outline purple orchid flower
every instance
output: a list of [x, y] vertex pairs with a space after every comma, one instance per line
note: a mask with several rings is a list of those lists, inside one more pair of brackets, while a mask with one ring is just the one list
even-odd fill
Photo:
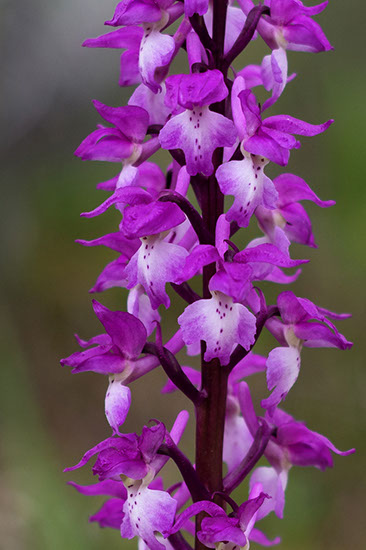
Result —
[[273, 413], [275, 408], [286, 395], [297, 379], [300, 368], [300, 354], [302, 345], [309, 347], [337, 347], [344, 350], [351, 347], [352, 343], [347, 341], [344, 336], [340, 334], [334, 325], [328, 318], [333, 316], [332, 312], [319, 308], [308, 299], [298, 298], [289, 290], [279, 294], [277, 302], [282, 320], [274, 319], [268, 321], [266, 325], [284, 347], [275, 348], [269, 354], [267, 364], [267, 382], [269, 390], [273, 390], [272, 394], [266, 399], [262, 401], [262, 406]]
[[72, 372], [76, 373], [90, 371], [110, 375], [110, 381], [105, 400], [105, 413], [109, 423], [115, 433], [119, 432], [119, 426], [123, 424], [130, 408], [131, 398], [131, 392], [124, 382], [131, 372], [132, 365], [140, 354], [145, 343], [147, 335], [145, 327], [141, 321], [129, 313], [115, 311], [111, 311], [95, 300], [93, 304], [94, 311], [107, 332], [86, 341], [78, 339], [80, 345], [85, 348], [95, 345], [84, 351], [78, 352], [61, 361], [62, 366], [67, 365], [72, 367]]
[[255, 214], [261, 229], [267, 236], [272, 243], [278, 239], [277, 235], [279, 231], [285, 235], [290, 242], [297, 242], [312, 247], [316, 247], [310, 219], [305, 210], [297, 201], [309, 200], [323, 208], [333, 206], [336, 202], [331, 200], [323, 201], [315, 194], [303, 179], [292, 174], [282, 174], [274, 179], [274, 184], [278, 193], [278, 198], [275, 210], [269, 210], [260, 206], [256, 209]]
[[165, 289], [165, 283], [170, 282], [175, 282], [181, 275], [186, 257], [188, 253], [184, 247], [165, 241], [166, 232], [184, 222], [185, 216], [175, 204], [169, 203], [156, 202], [146, 205], [131, 206], [125, 209], [122, 225], [122, 231], [130, 238], [140, 237], [141, 245], [126, 267], [124, 272], [127, 282], [127, 288], [132, 288], [139, 284], [144, 288], [150, 300], [152, 308], [156, 309], [162, 302], [167, 309], [171, 303]]
[[84, 160], [98, 160], [114, 162], [120, 162], [133, 156], [136, 161], [141, 152], [141, 145], [145, 137], [149, 121], [148, 113], [142, 108], [133, 106], [117, 107], [108, 107], [99, 102], [94, 99], [93, 103], [96, 109], [103, 119], [112, 124], [115, 127], [107, 127], [101, 126], [84, 140], [74, 153]]
[[[122, 537], [130, 539], [136, 536], [140, 537], [149, 547], [158, 550], [165, 547], [155, 537], [155, 532], [164, 532], [172, 526], [178, 502], [162, 489], [162, 483], [153, 479], [168, 459], [157, 455], [157, 451], [164, 440], [166, 432], [164, 425], [158, 422], [151, 427], [144, 427], [141, 436], [134, 434], [127, 434], [109, 438], [88, 451], [77, 465], [65, 470], [69, 471], [79, 468], [86, 464], [93, 455], [99, 454], [92, 471], [99, 476], [100, 482], [94, 486], [84, 487], [73, 484], [82, 494], [104, 494], [116, 497], [107, 501], [99, 511], [89, 519], [105, 526], [120, 528]], [[174, 442], [178, 443], [184, 431], [188, 418], [187, 411], [182, 411], [178, 416], [172, 428], [170, 436]], [[122, 481], [117, 481], [116, 477], [122, 475]]]
[[206, 546], [210, 548], [217, 548], [219, 543], [219, 547], [225, 550], [232, 549], [235, 545], [241, 548], [249, 549], [249, 542], [250, 540], [266, 546], [277, 544], [279, 539], [271, 541], [260, 531], [254, 527], [257, 517], [258, 512], [266, 499], [271, 497], [260, 491], [262, 490], [258, 484], [251, 492], [250, 499], [242, 504], [234, 513], [234, 517], [228, 516], [221, 507], [209, 501], [202, 501], [195, 503], [190, 506], [178, 517], [176, 522], [172, 529], [166, 534], [176, 533], [187, 519], [202, 512], [206, 512], [211, 517], [205, 517], [202, 521], [200, 530], [197, 534], [198, 539]]
[[[163, 149], [182, 149], [185, 154], [188, 175], [194, 175], [201, 173], [207, 176], [211, 175], [214, 170], [212, 159], [213, 152], [218, 147], [229, 147], [234, 144], [236, 137], [236, 131], [232, 121], [221, 115], [210, 110], [209, 106], [226, 98], [229, 92], [224, 82], [222, 74], [216, 70], [188, 75], [181, 74], [169, 77], [166, 81], [167, 90], [166, 99], [166, 104], [170, 106], [173, 111], [178, 109], [183, 112], [172, 117], [165, 125], [158, 136]], [[208, 140], [206, 136], [211, 136]]]
[[238, 72], [235, 86], [241, 91], [244, 89], [251, 89], [254, 87], [263, 86], [267, 92], [272, 91], [271, 97], [267, 98], [263, 104], [262, 111], [263, 112], [274, 104], [282, 94], [288, 82], [292, 81], [296, 77], [296, 73], [288, 74], [288, 62], [285, 48], [280, 47], [273, 50], [271, 54], [264, 57], [262, 61], [261, 65], [248, 65]]
[[313, 125], [287, 115], [277, 115], [261, 120], [261, 110], [254, 95], [250, 90], [244, 89], [239, 92], [238, 88], [232, 102], [233, 117], [241, 141], [245, 150], [249, 153], [260, 156], [263, 160], [268, 159], [284, 167], [289, 162], [290, 149], [298, 149], [301, 145], [292, 134], [307, 136], [314, 136], [325, 131], [332, 123], [332, 119], [320, 125]]
[[[323, 2], [315, 6], [307, 7], [299, 0], [266, 0], [264, 4], [270, 7], [270, 16], [264, 16], [260, 21], [257, 28], [259, 33], [268, 45], [273, 49], [283, 47], [290, 50], [310, 52], [315, 52], [327, 51], [333, 49], [321, 28], [311, 17], [320, 13], [324, 10], [328, 3], [328, 1]], [[254, 6], [252, 0], [239, 0], [239, 4], [246, 15]]]
[[[275, 429], [275, 434], [270, 438], [264, 454], [277, 473], [287, 472], [292, 465], [305, 467], [312, 466], [322, 470], [333, 466], [332, 452], [342, 456], [347, 456], [356, 452], [353, 448], [346, 451], [341, 451], [326, 437], [307, 428], [304, 422], [297, 421], [290, 415], [277, 407], [272, 416], [266, 413], [266, 419]], [[241, 382], [238, 389], [238, 396], [242, 413], [246, 423], [252, 435], [256, 433], [259, 427], [258, 417], [255, 412], [249, 388], [246, 382]]]
[[[124, 49], [121, 59], [121, 74], [119, 83], [122, 87], [142, 82], [156, 94], [161, 89], [160, 84], [173, 57], [179, 49], [191, 27], [183, 22], [179, 29], [174, 37], [161, 32], [181, 15], [184, 7], [169, 0], [167, 2], [161, 1], [142, 2], [139, 0], [121, 1], [117, 6], [113, 18], [105, 24], [112, 26], [125, 26], [120, 29], [94, 39], [87, 39], [82, 46], [93, 47]], [[160, 75], [159, 71], [163, 66], [165, 70]]]

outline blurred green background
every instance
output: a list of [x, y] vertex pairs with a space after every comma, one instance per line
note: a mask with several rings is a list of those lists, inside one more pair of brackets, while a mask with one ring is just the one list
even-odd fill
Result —
[[[85, 451], [110, 433], [102, 410], [107, 380], [93, 373], [73, 376], [57, 362], [77, 349], [72, 333], [90, 337], [100, 330], [92, 312], [88, 290], [105, 264], [116, 256], [110, 250], [84, 249], [73, 242], [77, 238], [93, 238], [115, 229], [118, 218], [112, 211], [92, 221], [79, 219], [79, 212], [89, 210], [101, 201], [104, 193], [95, 191], [95, 184], [116, 174], [118, 167], [100, 163], [83, 163], [72, 154], [82, 139], [100, 122], [90, 103], [92, 97], [111, 105], [125, 104], [129, 91], [118, 88], [119, 52], [81, 49], [83, 39], [104, 33], [103, 21], [113, 15], [114, 0], [63, 0], [15, 2], [1, 0], [1, 149], [2, 193], [0, 222], [2, 231], [2, 306], [0, 314], [2, 363], [0, 373], [1, 416], [0, 479], [0, 548], [6, 550], [90, 550], [135, 548], [137, 543], [122, 541], [117, 532], [102, 530], [86, 521], [103, 500], [83, 497], [65, 484], [70, 479], [83, 483], [93, 482], [89, 467], [70, 475], [61, 473], [64, 467], [75, 463]], [[342, 323], [341, 330], [356, 344], [350, 352], [304, 349], [300, 378], [286, 400], [286, 409], [313, 429], [327, 435], [341, 450], [356, 446], [358, 453], [347, 458], [335, 457], [335, 468], [324, 473], [310, 469], [291, 470], [284, 521], [269, 517], [266, 527], [268, 534], [282, 534], [282, 550], [365, 549], [366, 532], [365, 509], [365, 372], [363, 368], [365, 282], [365, 189], [363, 168], [365, 115], [364, 1], [333, 2], [318, 19], [336, 51], [318, 55], [289, 53], [290, 70], [299, 74], [270, 113], [288, 113], [316, 124], [332, 117], [337, 121], [325, 135], [303, 140], [302, 150], [293, 153], [288, 170], [302, 176], [323, 199], [335, 198], [337, 205], [327, 211], [308, 205], [319, 250], [292, 247], [294, 257], [311, 257], [293, 291], [335, 311], [352, 311], [353, 319]], [[170, 424], [175, 413], [188, 404], [178, 396], [161, 397], [159, 392], [165, 377], [158, 370], [133, 386], [133, 405], [126, 424], [126, 431], [139, 429], [149, 418], [158, 417]], [[125, 308], [125, 292], [115, 288], [98, 297], [107, 307]], [[258, 62], [267, 50], [252, 43], [242, 62]], [[251, 381], [258, 399], [266, 390], [263, 378]], [[192, 456], [192, 425], [183, 442], [185, 451]], [[265, 354], [274, 343], [267, 337], [258, 349]], [[166, 334], [173, 329], [173, 313], [163, 326]], [[168, 481], [176, 481], [176, 471], [171, 467], [167, 472]], [[177, 299], [175, 312], [181, 311], [183, 304]], [[267, 285], [268, 293], [274, 297], [275, 287]], [[254, 225], [247, 234], [257, 234]]]

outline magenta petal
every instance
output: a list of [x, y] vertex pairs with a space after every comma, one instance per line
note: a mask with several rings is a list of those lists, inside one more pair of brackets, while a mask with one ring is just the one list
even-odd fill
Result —
[[323, 2], [320, 4], [313, 6], [304, 6], [302, 2], [298, 0], [276, 0], [271, 3], [271, 16], [276, 22], [281, 23], [285, 23], [289, 22], [296, 16], [302, 14], [309, 16], [317, 15], [324, 10], [328, 3], [328, 1]]
[[199, 514], [204, 511], [216, 518], [219, 517], [226, 517], [224, 510], [216, 504], [210, 501], [200, 501], [191, 505], [179, 515], [173, 527], [167, 532], [162, 534], [168, 536], [179, 531], [188, 519]]
[[277, 130], [277, 131], [292, 134], [308, 136], [314, 136], [319, 134], [325, 131], [334, 121], [331, 119], [324, 123], [319, 125], [314, 125], [295, 118], [288, 115], [277, 115], [270, 117], [266, 118], [263, 122], [263, 126], [267, 128]]
[[237, 364], [230, 373], [229, 378], [230, 383], [234, 384], [238, 383], [242, 379], [246, 377], [259, 372], [263, 372], [266, 368], [266, 357], [259, 355], [255, 354], [251, 352], [245, 357], [240, 361]]
[[291, 242], [295, 242], [312, 247], [316, 247], [314, 236], [312, 230], [311, 220], [302, 205], [297, 203], [293, 203], [286, 206], [279, 210], [281, 214], [286, 221], [286, 225], [284, 231]]
[[103, 127], [91, 133], [79, 146], [74, 154], [84, 160], [97, 160], [113, 162], [120, 162], [122, 159], [127, 158], [133, 153], [133, 144], [115, 128], [107, 128]]
[[132, 205], [137, 204], [146, 204], [151, 202], [152, 198], [150, 194], [146, 191], [140, 188], [132, 187], [125, 187], [121, 188], [117, 188], [113, 195], [106, 200], [98, 207], [91, 211], [82, 213], [81, 217], [91, 218], [99, 215], [105, 212], [111, 206], [115, 204], [122, 203], [127, 203]]
[[[76, 490], [82, 494], [89, 496], [104, 495], [109, 496], [113, 496], [125, 500], [127, 495], [126, 489], [122, 481], [109, 480], [105, 480], [92, 485], [82, 486], [77, 484], [73, 482], [68, 482], [69, 485], [73, 486]], [[123, 505], [123, 502], [120, 504]]]
[[163, 172], [160, 167], [156, 164], [152, 162], [143, 162], [138, 168], [138, 184], [145, 188], [154, 198], [165, 188], [165, 176]]
[[260, 127], [262, 122], [261, 121], [260, 109], [257, 102], [255, 95], [249, 90], [245, 89], [238, 94], [238, 97], [240, 101], [243, 114], [244, 114], [246, 125], [246, 133], [249, 137], [254, 135]]
[[254, 542], [262, 546], [271, 546], [279, 544], [281, 541], [280, 537], [275, 537], [275, 539], [271, 540], [267, 538], [267, 537], [264, 533], [259, 530], [255, 528], [253, 528], [249, 536], [249, 540]]
[[230, 518], [226, 516], [210, 518], [207, 517], [202, 520], [201, 529], [197, 534], [200, 541], [207, 547], [217, 548], [217, 543], [227, 541], [233, 543], [241, 548], [245, 548], [247, 543], [247, 539], [242, 529], [238, 525], [238, 520], [235, 518]]
[[[270, 273], [265, 276], [263, 280], [274, 282], [280, 284], [290, 284], [296, 281], [300, 275], [302, 271], [301, 269], [296, 270], [294, 274], [290, 275], [285, 274], [282, 270], [282, 269], [275, 266], [271, 271]], [[257, 279], [260, 280], [260, 278]]]
[[287, 149], [297, 149], [302, 145], [296, 139], [296, 138], [289, 133], [273, 128], [267, 127], [262, 127], [262, 131], [269, 137], [280, 147]]
[[102, 271], [98, 277], [93, 287], [89, 291], [90, 293], [101, 292], [107, 289], [115, 287], [120, 287], [125, 288], [127, 285], [127, 281], [124, 275], [124, 273], [128, 260], [125, 255], [121, 255], [121, 256], [109, 263]]
[[277, 302], [280, 311], [281, 317], [285, 324], [296, 324], [301, 321], [306, 320], [312, 317], [319, 318], [317, 307], [308, 300], [302, 301], [291, 291], [285, 291], [278, 295]]
[[125, 364], [121, 356], [116, 354], [105, 353], [89, 358], [73, 368], [72, 373], [93, 372], [106, 375], [110, 374], [119, 373], [123, 371]]
[[247, 248], [235, 255], [235, 261], [246, 263], [255, 262], [263, 262], [286, 268], [294, 267], [307, 262], [310, 260], [292, 260], [285, 254], [279, 250], [276, 246], [269, 243], [264, 244], [261, 244], [252, 248]]
[[219, 255], [215, 247], [211, 245], [197, 245], [189, 255], [187, 256], [181, 279], [177, 280], [179, 284], [190, 279], [197, 274], [202, 267], [219, 260]]
[[117, 175], [110, 179], [102, 182], [99, 182], [96, 187], [96, 189], [99, 189], [107, 191], [115, 191], [116, 187], [120, 174], [119, 172]]
[[96, 514], [92, 515], [89, 519], [90, 522], [95, 522], [99, 523], [99, 526], [103, 528], [104, 527], [119, 529], [123, 518], [123, 507], [124, 501], [118, 498], [113, 498], [106, 501], [99, 510]]
[[[79, 351], [72, 354], [68, 357], [60, 360], [62, 366], [66, 365], [74, 368], [78, 366], [85, 361], [95, 356], [102, 355], [108, 353], [112, 347], [112, 343], [109, 336], [108, 341], [101, 343], [104, 345], [98, 345], [92, 348], [88, 349], [84, 351]], [[91, 343], [100, 343], [95, 341]]]
[[229, 247], [227, 240], [231, 239], [230, 238], [230, 224], [226, 218], [226, 216], [223, 212], [219, 217], [216, 224], [215, 233], [215, 245], [220, 257], [223, 259], [225, 254]]
[[[263, 85], [261, 66], [257, 65], [250, 64], [245, 67], [237, 73], [238, 76], [242, 76], [245, 81], [247, 89], [251, 89], [258, 86]], [[234, 83], [235, 86], [235, 80]]]
[[336, 313], [324, 308], [317, 306], [317, 309], [319, 313], [331, 319], [338, 320], [343, 320], [352, 317], [352, 314], [344, 313]]
[[95, 300], [93, 300], [93, 306], [95, 313], [107, 332], [111, 337], [113, 342], [119, 349], [122, 355], [128, 359], [134, 359], [141, 353], [142, 349], [145, 344], [147, 336], [145, 327], [141, 321], [129, 313], [118, 311], [112, 311], [107, 308]]
[[[207, 106], [220, 101], [226, 98], [228, 94], [228, 90], [224, 82], [223, 74], [220, 71], [215, 69], [200, 73], [196, 73], [188, 75], [182, 75], [179, 86], [178, 101], [179, 104], [186, 109], [193, 110], [199, 106]], [[169, 79], [167, 79], [167, 84], [168, 86]]]
[[118, 83], [120, 87], [128, 86], [132, 86], [141, 83], [141, 78], [138, 64], [139, 58], [139, 49], [130, 49], [122, 53], [120, 60], [120, 75]]
[[246, 299], [252, 288], [251, 282], [254, 277], [252, 266], [246, 264], [234, 262], [225, 262], [222, 269], [216, 272], [211, 278], [209, 284], [209, 291], [217, 291], [231, 297], [235, 303], [241, 303]]
[[161, 11], [157, 2], [153, 0], [123, 0], [117, 4], [117, 5], [112, 19], [104, 23], [107, 25], [113, 26], [130, 25], [138, 25], [147, 22], [155, 22], [161, 20]]
[[109, 107], [94, 99], [93, 103], [96, 109], [102, 118], [116, 126], [125, 137], [136, 143], [141, 143], [145, 137], [149, 121], [149, 116], [147, 112], [140, 107], [129, 105], [121, 107]]
[[288, 165], [289, 157], [289, 150], [281, 146], [270, 136], [261, 129], [259, 129], [257, 133], [245, 141], [244, 148], [250, 153], [264, 157], [282, 166]]
[[319, 24], [303, 15], [299, 15], [291, 21], [291, 25], [284, 26], [283, 33], [284, 37], [287, 42], [287, 49], [298, 51], [304, 51], [317, 53], [317, 52], [333, 50], [333, 48], [320, 26]]
[[305, 200], [309, 200], [321, 207], [328, 207], [334, 205], [335, 201], [330, 200], [326, 201], [322, 201], [314, 192], [303, 179], [295, 175], [289, 173], [285, 173], [275, 178], [274, 183], [279, 195], [278, 206], [280, 208], [294, 202]]
[[119, 252], [124, 254], [128, 259], [132, 256], [140, 246], [140, 242], [136, 239], [128, 239], [120, 231], [115, 233], [111, 233], [90, 241], [79, 239], [74, 241], [87, 247], [98, 246], [105, 246]]
[[185, 221], [185, 216], [180, 208], [176, 204], [167, 202], [161, 202], [157, 201], [150, 204], [144, 205], [130, 206], [125, 209], [121, 226], [122, 230], [129, 238], [151, 236], [171, 229], [179, 225]]
[[[240, 522], [240, 526], [249, 537], [249, 535], [253, 527], [257, 517], [258, 512], [267, 499], [270, 499], [270, 496], [262, 492], [258, 496], [251, 498], [240, 506], [237, 514]], [[250, 492], [250, 497], [258, 491], [256, 490]]]
[[81, 46], [95, 48], [111, 48], [122, 49], [134, 47], [138, 49], [143, 33], [142, 27], [126, 27], [119, 29], [95, 38], [85, 40]]
[[109, 437], [96, 445], [96, 446], [86, 452], [83, 456], [79, 463], [71, 467], [66, 468], [65, 467], [64, 472], [68, 471], [72, 471], [76, 469], [78, 469], [82, 467], [96, 454], [107, 448], [111, 445], [114, 440], [112, 437]]
[[294, 328], [295, 335], [300, 339], [304, 341], [304, 346], [309, 347], [336, 347], [343, 350], [349, 349], [353, 346], [352, 342], [347, 341], [345, 337], [339, 333], [334, 333], [329, 327], [316, 323], [300, 322]]
[[95, 344], [99, 344], [106, 347], [111, 347], [111, 340], [110, 336], [104, 333], [103, 334], [97, 335], [88, 340], [87, 341], [82, 339], [76, 334], [74, 335], [80, 347], [86, 348], [90, 346]]
[[144, 426], [141, 436], [139, 438], [139, 448], [145, 461], [149, 464], [155, 458], [158, 450], [160, 446], [163, 442], [165, 438], [166, 433], [166, 429], [163, 423], [157, 421], [152, 427]]

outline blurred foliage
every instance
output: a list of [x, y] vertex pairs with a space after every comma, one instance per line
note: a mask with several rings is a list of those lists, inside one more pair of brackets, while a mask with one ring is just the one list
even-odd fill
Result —
[[[124, 104], [129, 94], [116, 85], [119, 67], [118, 53], [79, 50], [79, 43], [86, 37], [103, 33], [102, 21], [112, 13], [114, 2], [50, 2], [47, 8], [33, 0], [23, 8], [17, 3], [3, 2], [3, 28], [4, 58], [3, 85], [9, 92], [3, 113], [5, 137], [1, 161], [3, 173], [2, 227], [3, 247], [1, 333], [3, 337], [0, 389], [1, 400], [0, 547], [6, 550], [92, 550], [136, 547], [135, 542], [121, 541], [119, 534], [87, 524], [87, 517], [96, 510], [102, 499], [81, 496], [65, 484], [71, 474], [62, 474], [62, 468], [76, 462], [83, 452], [110, 433], [102, 412], [106, 380], [96, 374], [74, 376], [59, 367], [59, 359], [77, 349], [72, 336], [74, 330], [87, 338], [101, 329], [92, 313], [87, 291], [105, 264], [116, 256], [109, 250], [81, 248], [73, 242], [76, 237], [93, 238], [114, 229], [118, 218], [113, 211], [94, 220], [80, 220], [79, 212], [89, 210], [101, 201], [103, 193], [95, 191], [95, 184], [114, 175], [119, 167], [95, 163], [83, 163], [71, 154], [81, 140], [99, 121], [88, 100], [95, 96], [109, 104]], [[308, 205], [319, 250], [309, 250], [293, 246], [293, 257], [308, 257], [312, 260], [293, 287], [294, 291], [336, 311], [352, 311], [354, 317], [340, 328], [356, 344], [350, 352], [305, 349], [300, 377], [286, 401], [286, 409], [313, 429], [327, 435], [341, 449], [357, 446], [357, 453], [347, 458], [335, 458], [335, 468], [324, 473], [308, 469], [291, 470], [284, 521], [271, 517], [264, 521], [269, 535], [282, 534], [282, 550], [364, 548], [365, 533], [365, 373], [363, 366], [365, 283], [364, 225], [366, 196], [363, 171], [364, 95], [366, 84], [364, 68], [362, 0], [354, 0], [352, 8], [342, 2], [333, 2], [319, 18], [336, 51], [319, 55], [289, 53], [290, 68], [298, 74], [271, 113], [288, 113], [317, 124], [332, 116], [337, 121], [325, 135], [303, 141], [302, 151], [293, 153], [288, 170], [301, 175], [323, 199], [334, 198], [338, 205], [326, 211]], [[165, 377], [159, 370], [133, 385], [133, 406], [126, 423], [126, 430], [139, 430], [149, 418], [159, 417], [169, 425], [179, 409], [188, 405], [182, 396], [159, 396]], [[125, 290], [111, 289], [100, 298], [108, 307], [125, 308]], [[182, 302], [176, 299], [174, 308], [164, 315], [163, 329], [167, 336], [174, 328], [172, 319], [183, 307]], [[29, 44], [28, 57], [16, 37], [19, 30], [11, 23], [21, 21]], [[240, 62], [259, 62], [257, 45], [252, 43]], [[251, 381], [257, 402], [266, 390], [263, 377]], [[87, 467], [72, 476], [77, 482], [92, 483], [91, 471]], [[274, 343], [269, 335], [258, 345], [259, 352], [266, 353]], [[184, 437], [185, 451], [192, 456], [192, 431]], [[274, 301], [277, 289], [268, 284], [262, 286]], [[177, 479], [174, 467], [167, 468], [168, 482]], [[243, 237], [243, 243], [256, 233], [255, 223]], [[246, 499], [246, 489], [242, 489], [240, 498]]]

